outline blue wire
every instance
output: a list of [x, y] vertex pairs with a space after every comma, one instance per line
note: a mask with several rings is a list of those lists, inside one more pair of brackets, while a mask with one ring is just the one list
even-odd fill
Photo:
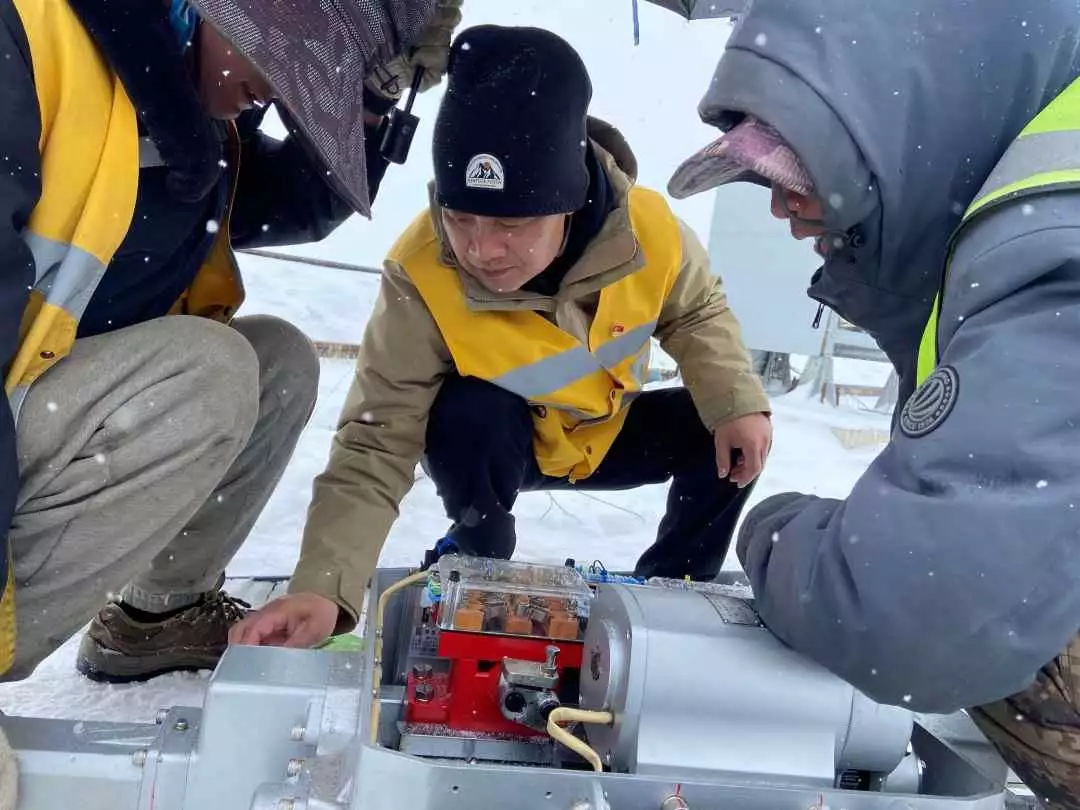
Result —
[[640, 35], [639, 12], [638, 0], [632, 0], [633, 19], [634, 41], [635, 46], [640, 45]]

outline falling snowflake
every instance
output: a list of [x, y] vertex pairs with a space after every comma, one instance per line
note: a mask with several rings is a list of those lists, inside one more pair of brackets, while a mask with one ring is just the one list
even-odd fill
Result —
[[768, 39], [765, 33], [759, 33], [755, 38], [755, 43], [758, 47], [762, 47], [766, 46]]
[[218, 221], [213, 219], [209, 219], [206, 224], [206, 231], [209, 233], [217, 233], [220, 227]]
[[56, 402], [50, 401], [46, 403], [46, 407], [49, 412], [54, 413], [58, 411], [58, 406]]

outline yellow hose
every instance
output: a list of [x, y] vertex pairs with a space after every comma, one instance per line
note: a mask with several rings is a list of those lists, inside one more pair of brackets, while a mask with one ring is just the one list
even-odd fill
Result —
[[587, 744], [559, 726], [558, 722], [579, 722], [588, 724], [609, 725], [614, 723], [614, 717], [611, 712], [587, 710], [569, 707], [560, 707], [555, 709], [549, 714], [547, 724], [547, 731], [552, 738], [577, 753], [589, 762], [596, 772], [603, 772], [603, 766], [599, 755]]
[[396, 593], [414, 584], [427, 580], [429, 574], [426, 569], [414, 573], [392, 584], [385, 589], [378, 600], [374, 627], [374, 636], [373, 647], [374, 653], [373, 686], [372, 693], [373, 699], [371, 729], [371, 740], [372, 744], [377, 744], [381, 706], [379, 699], [379, 695], [382, 673], [383, 627], [385, 609], [390, 597]]

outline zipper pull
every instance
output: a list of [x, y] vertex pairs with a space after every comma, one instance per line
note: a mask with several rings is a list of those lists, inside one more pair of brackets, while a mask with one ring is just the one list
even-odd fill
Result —
[[825, 306], [823, 303], [819, 303], [817, 311], [813, 319], [811, 324], [812, 328], [816, 330], [820, 327], [822, 317], [824, 312]]

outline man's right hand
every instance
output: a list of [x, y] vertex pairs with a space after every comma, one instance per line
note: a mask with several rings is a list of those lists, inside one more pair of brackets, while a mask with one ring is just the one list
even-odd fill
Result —
[[322, 596], [310, 592], [283, 596], [270, 602], [233, 626], [229, 634], [229, 643], [298, 648], [309, 648], [320, 644], [332, 635], [339, 619], [340, 609], [336, 603]]

